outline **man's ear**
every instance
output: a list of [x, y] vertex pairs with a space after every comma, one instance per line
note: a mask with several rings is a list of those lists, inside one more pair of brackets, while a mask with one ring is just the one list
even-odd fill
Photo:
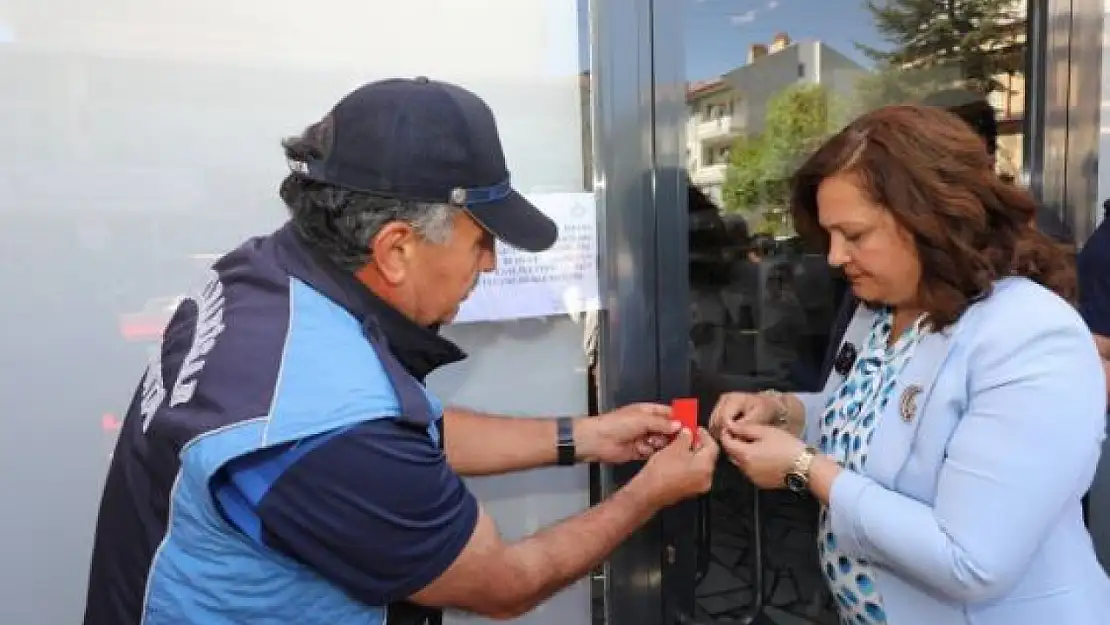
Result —
[[383, 279], [391, 285], [396, 285], [403, 281], [411, 265], [419, 239], [416, 233], [410, 224], [400, 221], [394, 221], [385, 225], [371, 241], [371, 251], [373, 263]]

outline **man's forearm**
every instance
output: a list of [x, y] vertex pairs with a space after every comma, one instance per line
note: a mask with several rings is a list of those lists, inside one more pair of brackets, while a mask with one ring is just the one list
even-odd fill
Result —
[[640, 488], [635, 477], [631, 482], [598, 505], [582, 513], [543, 530], [509, 547], [508, 561], [511, 570], [515, 571], [521, 584], [514, 591], [515, 606], [510, 616], [516, 616], [531, 610], [573, 582], [584, 577], [598, 564], [605, 560], [619, 545], [644, 524], [658, 511], [660, 506], [644, 493], [647, 489]]
[[447, 408], [444, 415], [445, 445], [449, 465], [460, 475], [473, 476], [497, 474], [529, 469], [554, 464], [557, 459], [557, 428], [555, 419], [517, 418], [487, 415], [456, 408]]

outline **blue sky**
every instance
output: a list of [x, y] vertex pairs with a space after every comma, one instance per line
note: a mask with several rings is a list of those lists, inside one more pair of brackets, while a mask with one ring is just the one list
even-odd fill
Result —
[[[793, 40], [820, 40], [864, 65], [868, 62], [856, 50], [853, 43], [859, 42], [881, 48], [885, 47], [875, 31], [871, 17], [864, 7], [863, 0], [681, 0], [686, 6], [685, 22], [687, 79], [696, 80], [714, 77], [746, 62], [748, 45], [755, 43], [769, 43], [777, 32], [787, 32]], [[586, 0], [578, 0], [584, 25]], [[597, 0], [602, 1], [635, 1], [631, 0]]]

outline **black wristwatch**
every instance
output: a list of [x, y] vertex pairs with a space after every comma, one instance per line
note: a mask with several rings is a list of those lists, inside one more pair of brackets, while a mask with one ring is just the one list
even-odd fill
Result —
[[570, 466], [576, 464], [577, 459], [577, 455], [573, 429], [573, 419], [570, 417], [560, 417], [556, 419], [557, 427], [557, 464], [561, 466]]

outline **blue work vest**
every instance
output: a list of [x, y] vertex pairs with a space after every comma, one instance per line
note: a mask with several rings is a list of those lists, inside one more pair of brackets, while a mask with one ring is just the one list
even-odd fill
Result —
[[[217, 508], [212, 493], [213, 477], [230, 461], [270, 448], [286, 446], [281, 459], [289, 464], [342, 430], [371, 419], [398, 418], [425, 428], [432, 444], [438, 445], [442, 406], [395, 358], [373, 317], [352, 314], [349, 285], [339, 284], [334, 273], [322, 271], [288, 224], [273, 235], [252, 239], [214, 264], [208, 283], [180, 305], [144, 375], [127, 414], [113, 458], [101, 508], [84, 625], [385, 625], [390, 606], [363, 605], [304, 565], [264, 545], [258, 518], [233, 508]], [[436, 621], [439, 613], [410, 605], [408, 622]], [[256, 488], [243, 490], [256, 506], [272, 482], [261, 480]]]

